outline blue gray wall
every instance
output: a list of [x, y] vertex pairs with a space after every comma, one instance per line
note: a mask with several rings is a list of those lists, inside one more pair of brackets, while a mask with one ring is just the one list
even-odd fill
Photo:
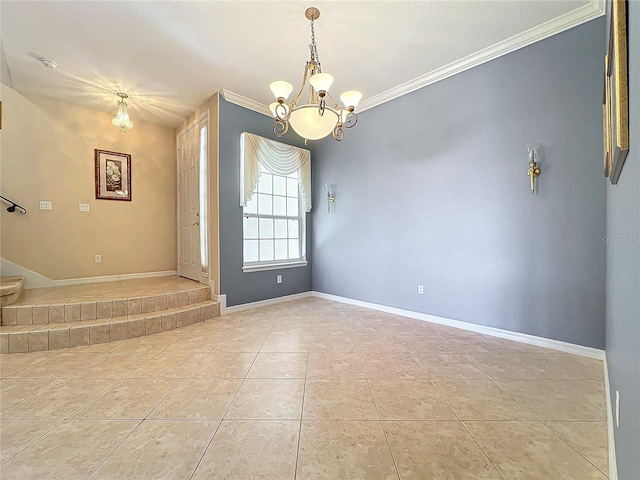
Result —
[[640, 246], [637, 241], [640, 236], [640, 36], [640, 2], [630, 0], [628, 4], [629, 59], [630, 150], [623, 168], [618, 184], [607, 188], [607, 237], [612, 243], [607, 243], [606, 326], [606, 349], [612, 399], [611, 406], [615, 409], [615, 391], [619, 390], [621, 398], [621, 425], [614, 430], [619, 480], [636, 480], [640, 478], [640, 278]]
[[[313, 172], [315, 207], [321, 203], [324, 183], [336, 184], [335, 213], [328, 214], [325, 207], [314, 209], [313, 254], [313, 290], [598, 348], [604, 348], [605, 288], [605, 236], [606, 188], [601, 166], [602, 136], [601, 113], [604, 18], [600, 18], [362, 113], [358, 124], [341, 143], [326, 140], [317, 144]], [[545, 146], [537, 196], [530, 195], [525, 145], [536, 141]], [[417, 284], [424, 284], [425, 295], [417, 295]]]
[[[245, 131], [293, 145], [309, 149], [299, 137], [291, 132], [282, 138], [276, 138], [272, 131], [273, 121], [268, 117], [227, 102], [221, 98], [219, 116], [219, 189], [220, 229], [220, 292], [227, 295], [227, 306], [231, 306], [303, 292], [311, 290], [311, 266], [246, 273], [242, 273], [243, 253], [243, 222], [242, 209], [239, 204], [240, 146], [240, 134]], [[311, 239], [312, 215], [307, 214], [307, 260], [311, 259]], [[279, 273], [283, 278], [282, 284], [276, 284], [276, 277]], [[312, 162], [316, 159], [312, 150]]]

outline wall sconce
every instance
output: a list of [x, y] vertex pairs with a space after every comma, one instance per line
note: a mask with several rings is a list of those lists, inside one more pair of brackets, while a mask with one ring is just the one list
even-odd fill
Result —
[[127, 103], [125, 100], [129, 96], [124, 93], [116, 93], [121, 98], [118, 102], [118, 109], [117, 113], [113, 115], [112, 120], [112, 124], [121, 132], [126, 134], [133, 127], [133, 123], [128, 113], [127, 108]]
[[335, 185], [331, 185], [325, 184], [325, 191], [327, 199], [327, 208], [328, 213], [330, 213], [334, 210], [335, 202]]
[[527, 146], [528, 152], [528, 156], [527, 161], [529, 165], [528, 171], [528, 175], [530, 178], [530, 184], [531, 194], [534, 195], [535, 191], [535, 178], [541, 174], [541, 169], [537, 165], [539, 158], [539, 152], [538, 154], [539, 145], [529, 144]]

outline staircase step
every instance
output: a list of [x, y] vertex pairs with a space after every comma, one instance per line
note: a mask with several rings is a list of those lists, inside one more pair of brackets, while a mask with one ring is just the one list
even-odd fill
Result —
[[[207, 320], [220, 315], [220, 307], [219, 302], [208, 300], [192, 302], [184, 305], [141, 313], [133, 313], [129, 315], [62, 322], [19, 325], [0, 325], [0, 353], [19, 353], [67, 348], [123, 340], [167, 331]], [[208, 297], [208, 288], [205, 289]]]
[[10, 277], [0, 277], [0, 290], [1, 306], [4, 307], [13, 304], [19, 300], [22, 294], [25, 281], [25, 277], [21, 276], [14, 276]]
[[63, 303], [48, 303], [42, 300], [30, 301], [28, 293], [20, 302], [2, 308], [2, 326], [38, 325], [52, 323], [87, 321], [123, 316], [157, 312], [205, 301], [210, 299], [210, 291], [208, 286], [200, 286], [192, 288], [146, 296], [125, 297], [113, 295], [98, 299], [87, 295], [87, 301], [80, 301], [76, 300]]

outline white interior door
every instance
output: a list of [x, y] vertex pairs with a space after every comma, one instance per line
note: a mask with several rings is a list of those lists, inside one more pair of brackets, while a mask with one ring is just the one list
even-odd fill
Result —
[[198, 281], [201, 281], [200, 243], [199, 180], [199, 155], [200, 149], [198, 124], [194, 124], [178, 135], [178, 198], [179, 254], [178, 265], [179, 275]]

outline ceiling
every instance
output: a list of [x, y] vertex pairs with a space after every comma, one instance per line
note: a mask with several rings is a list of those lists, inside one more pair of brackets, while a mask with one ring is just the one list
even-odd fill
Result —
[[[259, 111], [273, 99], [268, 87], [272, 80], [287, 80], [299, 89], [305, 63], [309, 59], [310, 25], [303, 12], [313, 4], [322, 12], [315, 24], [316, 38], [323, 71], [335, 75], [333, 93], [354, 89], [364, 92], [361, 111], [485, 61], [604, 14], [603, 0], [401, 1], [186, 1], [2, 1], [0, 5], [1, 36], [3, 55], [2, 82], [19, 91], [41, 94], [104, 111], [115, 111], [117, 92], [128, 92], [131, 116], [174, 128], [217, 90], [228, 90], [237, 103], [243, 103]], [[56, 69], [47, 69], [37, 60], [42, 56], [59, 63]]]

